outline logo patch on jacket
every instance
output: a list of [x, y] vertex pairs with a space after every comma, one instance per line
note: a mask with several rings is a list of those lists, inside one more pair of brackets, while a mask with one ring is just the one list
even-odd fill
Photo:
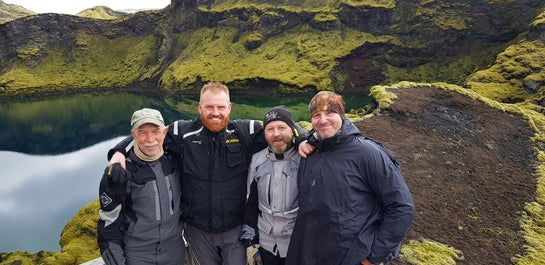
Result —
[[241, 141], [238, 139], [226, 139], [226, 144], [234, 143], [238, 143]]
[[103, 192], [100, 196], [100, 201], [102, 206], [104, 207], [108, 205], [113, 201], [107, 194]]

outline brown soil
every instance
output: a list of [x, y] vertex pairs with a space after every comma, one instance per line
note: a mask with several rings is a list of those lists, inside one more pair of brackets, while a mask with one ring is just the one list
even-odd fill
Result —
[[[518, 220], [519, 214], [524, 208], [525, 202], [533, 201], [536, 189], [535, 168], [537, 161], [530, 139], [534, 134], [527, 122], [520, 116], [494, 109], [457, 93], [428, 88], [392, 90], [398, 97], [393, 105], [381, 115], [357, 124], [364, 135], [382, 142], [396, 156], [402, 167], [402, 173], [413, 195], [416, 207], [415, 220], [406, 239], [406, 243], [411, 239], [430, 239], [462, 251], [465, 259], [456, 264], [511, 264], [510, 259], [517, 254], [524, 254], [524, 242]], [[391, 264], [406, 264], [400, 260]]]

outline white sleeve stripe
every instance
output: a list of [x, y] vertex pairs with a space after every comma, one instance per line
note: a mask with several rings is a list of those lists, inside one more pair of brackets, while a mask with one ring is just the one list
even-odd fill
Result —
[[113, 223], [119, 217], [121, 210], [122, 205], [120, 204], [111, 211], [107, 211], [99, 210], [99, 213], [100, 219], [104, 221], [105, 223], [105, 227], [106, 227]]
[[175, 121], [172, 126], [173, 126], [173, 133], [174, 135], [178, 135], [179, 134], [178, 127], [178, 121]]
[[203, 129], [205, 127], [202, 127], [198, 129], [198, 130], [190, 132], [185, 133], [182, 137], [184, 139], [190, 136], [200, 133]]
[[133, 139], [125, 148], [125, 152], [128, 153], [129, 153], [129, 151], [133, 148], [135, 144], [135, 140]]

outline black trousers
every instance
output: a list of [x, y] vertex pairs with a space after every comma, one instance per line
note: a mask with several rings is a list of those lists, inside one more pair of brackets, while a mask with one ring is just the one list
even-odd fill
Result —
[[274, 255], [274, 254], [260, 247], [259, 249], [261, 258], [263, 265], [284, 265], [285, 263], [285, 258], [282, 258], [278, 255]]

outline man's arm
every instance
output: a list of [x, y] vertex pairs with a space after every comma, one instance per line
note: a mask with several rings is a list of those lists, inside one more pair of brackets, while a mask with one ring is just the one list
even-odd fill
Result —
[[121, 182], [112, 181], [112, 166], [106, 168], [99, 186], [99, 195], [100, 207], [99, 214], [100, 218], [97, 225], [97, 242], [99, 246], [102, 258], [107, 265], [125, 264], [124, 251], [122, 247], [122, 243], [123, 233], [122, 228], [124, 221], [125, 201], [128, 197], [127, 181]]
[[257, 224], [259, 212], [258, 205], [257, 183], [255, 180], [251, 182], [249, 194], [246, 202], [243, 223], [244, 224], [243, 233], [241, 239], [246, 248], [252, 245], [258, 243]]
[[299, 155], [303, 158], [305, 158], [313, 152], [315, 148], [305, 140], [299, 144], [298, 151]]
[[247, 199], [245, 207], [243, 222], [242, 234], [240, 238], [241, 242], [245, 246], [247, 259], [248, 264], [255, 264], [256, 257], [260, 255], [259, 253], [259, 238], [257, 225], [259, 212], [258, 203], [258, 196], [257, 183], [252, 176], [255, 170], [251, 170], [251, 165], [248, 176], [248, 181], [250, 182]]
[[295, 124], [295, 126], [294, 130], [296, 134], [295, 137], [295, 146], [298, 150], [299, 155], [303, 158], [307, 158], [307, 156], [311, 154], [314, 150], [314, 146], [310, 145], [307, 140], [309, 133], [308, 131], [301, 126], [297, 124]]
[[413, 221], [415, 213], [415, 208], [412, 196], [401, 174], [399, 166], [391, 154], [379, 143], [377, 146], [380, 151], [377, 151], [374, 156], [375, 163], [370, 164], [371, 173], [369, 177], [369, 184], [374, 193], [378, 198], [382, 205], [383, 215], [383, 219], [379, 227], [376, 232], [374, 241], [370, 256], [366, 258], [373, 263], [379, 263], [385, 260], [390, 260], [397, 257], [402, 241], [409, 229]]

